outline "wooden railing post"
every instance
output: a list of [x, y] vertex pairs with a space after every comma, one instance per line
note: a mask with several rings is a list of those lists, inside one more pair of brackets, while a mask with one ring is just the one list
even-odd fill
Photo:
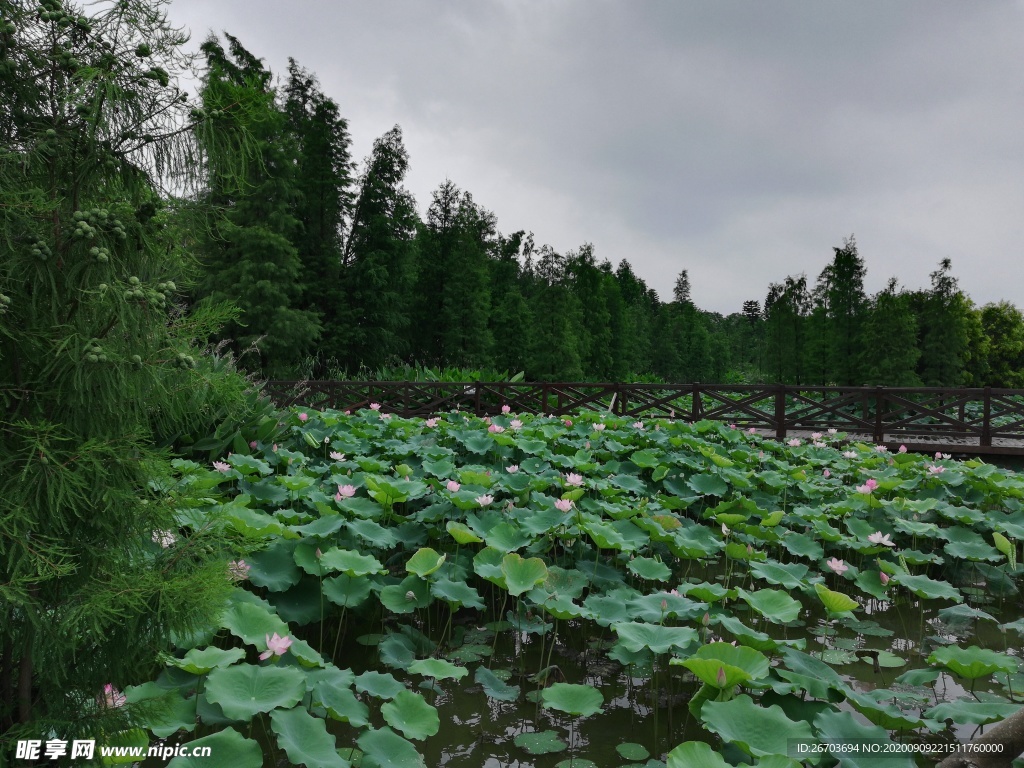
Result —
[[781, 441], [786, 438], [787, 431], [785, 407], [786, 389], [785, 385], [781, 384], [776, 384], [775, 407], [776, 439]]
[[692, 386], [691, 418], [691, 422], [696, 422], [700, 420], [701, 412], [701, 404], [699, 384], [695, 382]]
[[991, 408], [991, 387], [984, 387], [983, 404], [983, 415], [982, 430], [980, 444], [981, 446], [988, 447], [992, 445]]
[[617, 397], [617, 401], [618, 414], [623, 417], [627, 412], [627, 394], [623, 389], [621, 383], [616, 382], [615, 387], [615, 393]]
[[882, 407], [883, 387], [876, 385], [875, 400], [875, 421], [873, 439], [874, 443], [880, 443], [884, 442], [884, 431]]

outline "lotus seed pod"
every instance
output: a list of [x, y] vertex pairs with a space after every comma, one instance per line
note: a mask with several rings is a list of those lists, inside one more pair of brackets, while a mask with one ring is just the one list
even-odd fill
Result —
[[406, 592], [405, 597], [408, 602], [412, 602], [415, 601], [416, 597], [415, 593], [411, 590]]

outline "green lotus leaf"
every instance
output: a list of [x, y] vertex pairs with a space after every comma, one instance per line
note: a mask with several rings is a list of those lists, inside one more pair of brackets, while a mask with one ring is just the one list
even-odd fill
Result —
[[612, 627], [618, 635], [620, 644], [629, 651], [635, 653], [647, 648], [655, 653], [665, 653], [671, 650], [678, 650], [688, 646], [698, 638], [696, 630], [686, 627], [667, 626], [635, 622], [613, 624]]
[[168, 690], [151, 681], [139, 686], [129, 686], [125, 691], [126, 702], [131, 703], [148, 700], [160, 701], [161, 706], [153, 711], [146, 719], [146, 728], [159, 738], [166, 738], [180, 731], [192, 732], [197, 726], [197, 699], [194, 695], [186, 699], [179, 690]]
[[677, 746], [668, 753], [667, 758], [666, 768], [732, 768], [731, 764], [726, 762], [719, 752], [715, 751], [706, 742], [688, 741]]
[[819, 583], [815, 585], [815, 592], [828, 612], [831, 614], [845, 613], [860, 608], [860, 604], [855, 600], [842, 593], [827, 589], [823, 584]]
[[693, 656], [685, 660], [671, 659], [670, 664], [684, 666], [696, 675], [702, 682], [720, 689], [728, 689], [752, 679], [761, 679], [767, 676], [770, 666], [768, 659], [761, 653], [745, 646], [734, 646], [730, 643], [716, 642], [702, 646]]
[[535, 755], [550, 754], [564, 751], [567, 747], [566, 742], [561, 739], [555, 731], [549, 730], [540, 732], [521, 733], [513, 739], [515, 744], [530, 754]]
[[356, 577], [345, 574], [323, 579], [321, 585], [323, 595], [334, 604], [346, 608], [354, 608], [362, 604], [371, 594], [372, 582], [364, 577]]
[[877, 689], [867, 694], [861, 693], [851, 690], [845, 690], [846, 699], [856, 712], [860, 713], [870, 722], [887, 730], [911, 730], [929, 725], [920, 718], [914, 716], [891, 704], [887, 704], [874, 697], [886, 692]]
[[350, 762], [338, 755], [335, 737], [327, 732], [325, 720], [312, 716], [302, 705], [291, 709], [277, 709], [270, 713], [271, 728], [277, 736], [278, 745], [285, 751], [291, 764], [308, 766], [308, 768], [350, 768]]
[[485, 536], [485, 540], [489, 548], [493, 548], [503, 553], [511, 553], [530, 544], [532, 540], [519, 527], [510, 522], [502, 522], [490, 529]]
[[805, 534], [789, 532], [782, 538], [782, 543], [790, 553], [813, 561], [817, 561], [821, 559], [824, 553], [822, 546], [812, 538]]
[[748, 695], [741, 695], [729, 701], [722, 702], [710, 701], [704, 704], [701, 710], [701, 718], [707, 729], [717, 734], [726, 742], [733, 742], [753, 756], [787, 754], [789, 740], [813, 740], [813, 734], [810, 725], [803, 721], [795, 722], [789, 719], [777, 704], [767, 708], [756, 705]]
[[484, 611], [485, 606], [479, 593], [473, 587], [462, 581], [456, 582], [446, 578], [442, 578], [430, 583], [430, 593], [435, 597], [444, 601], [455, 610], [464, 606]]
[[974, 646], [963, 648], [956, 646], [946, 646], [935, 651], [927, 659], [928, 663], [941, 665], [963, 678], [973, 679], [990, 675], [996, 672], [1012, 674], [1018, 670], [1018, 661], [1015, 657]]
[[376, 558], [353, 551], [339, 548], [332, 548], [321, 555], [319, 562], [325, 572], [334, 571], [340, 571], [350, 576], [364, 576], [376, 573], [382, 574], [388, 572]]
[[248, 578], [255, 586], [264, 587], [272, 592], [284, 591], [298, 583], [302, 574], [294, 559], [294, 542], [278, 539], [265, 549], [246, 557], [246, 562], [249, 566]]
[[386, 722], [393, 728], [401, 732], [406, 738], [420, 740], [436, 734], [439, 730], [440, 722], [437, 710], [426, 702], [421, 695], [407, 690], [398, 693], [393, 700], [382, 705], [381, 712]]
[[[820, 741], [836, 745], [830, 753], [840, 760], [840, 765], [844, 768], [915, 768], [916, 763], [910, 753], [886, 752], [884, 746], [891, 743], [887, 731], [875, 725], [862, 725], [851, 713], [829, 710], [818, 715], [814, 720], [814, 727], [818, 730]], [[856, 748], [863, 743], [877, 743], [882, 745], [880, 752], [869, 752]]]
[[346, 523], [347, 528], [369, 544], [380, 549], [388, 549], [396, 545], [395, 535], [393, 531], [373, 521], [365, 519], [358, 519]]
[[416, 661], [408, 667], [408, 673], [417, 674], [436, 679], [460, 679], [469, 673], [465, 667], [454, 665], [447, 661], [442, 659], [429, 658]]
[[[678, 591], [688, 597], [693, 597], [703, 602], [710, 603], [719, 601], [726, 597], [734, 594], [732, 590], [727, 589], [719, 584], [714, 584], [706, 582], [696, 584], [684, 584], [679, 587]], [[752, 564], [752, 568], [756, 564]]]
[[1007, 558], [1011, 558], [1011, 554], [1015, 552], [1015, 544], [1010, 541], [1007, 537], [997, 531], [992, 534], [995, 548]]
[[200, 675], [205, 674], [215, 668], [228, 666], [245, 657], [245, 651], [239, 648], [227, 649], [222, 649], [214, 647], [208, 647], [204, 649], [193, 649], [186, 653], [183, 659], [168, 660], [168, 664], [190, 673]]
[[[204, 754], [203, 748], [208, 747], [211, 755], [217, 755], [217, 760], [236, 768], [262, 768], [264, 761], [263, 751], [258, 742], [244, 737], [233, 728], [225, 727], [207, 736], [186, 742], [191, 754], [195, 755], [198, 748], [200, 755]], [[167, 768], [209, 768], [211, 760], [210, 756], [177, 756], [167, 763]]]
[[358, 738], [357, 745], [363, 753], [359, 768], [426, 768], [423, 758], [412, 743], [395, 733], [388, 726], [377, 729], [369, 729]]
[[370, 670], [355, 677], [354, 682], [356, 690], [381, 699], [392, 699], [402, 691], [406, 690], [405, 686], [390, 674]]
[[785, 591], [769, 589], [762, 589], [752, 593], [742, 589], [737, 589], [737, 595], [756, 611], [774, 623], [788, 623], [796, 620], [802, 609], [801, 603], [793, 598]]
[[806, 584], [806, 578], [809, 571], [808, 566], [800, 563], [791, 563], [783, 564], [775, 561], [759, 562], [750, 562], [750, 570], [752, 574], [774, 585], [780, 585], [789, 590], [802, 589]]
[[574, 716], [581, 716], [586, 717], [601, 712], [604, 699], [600, 691], [589, 685], [572, 684], [559, 682], [544, 688], [541, 693], [541, 698], [544, 706]]
[[925, 575], [911, 575], [899, 572], [892, 580], [905, 587], [914, 594], [919, 597], [927, 599], [949, 599], [959, 603], [963, 601], [963, 597], [959, 590], [951, 586], [948, 582], [935, 580]]
[[411, 573], [423, 578], [437, 571], [445, 561], [447, 556], [443, 554], [440, 554], [430, 547], [420, 549], [406, 562], [406, 570]]
[[671, 569], [662, 562], [653, 558], [643, 557], [637, 557], [629, 561], [627, 568], [632, 572], [643, 579], [657, 581], [666, 581], [671, 577], [672, 573]]
[[379, 600], [389, 611], [400, 614], [411, 613], [418, 608], [423, 608], [431, 604], [433, 600], [428, 583], [414, 575], [410, 575], [397, 585], [392, 584], [382, 588], [379, 594]]
[[396, 669], [405, 669], [416, 660], [416, 651], [414, 641], [405, 635], [390, 634], [378, 644], [378, 652], [380, 661], [387, 666]]
[[502, 680], [491, 670], [483, 666], [479, 666], [474, 675], [474, 680], [481, 685], [486, 695], [490, 698], [501, 701], [514, 701], [518, 699], [520, 692], [520, 686], [511, 686]]
[[985, 725], [998, 722], [1012, 715], [1020, 709], [1020, 705], [1007, 702], [981, 702], [971, 699], [959, 699], [954, 701], [941, 703], [923, 714], [926, 718], [942, 722], [949, 719], [958, 724]]
[[705, 496], [724, 496], [728, 490], [728, 483], [716, 474], [705, 474], [695, 474], [687, 480], [687, 484], [691, 489], [700, 495]]
[[248, 664], [239, 664], [226, 668], [213, 669], [208, 676], [205, 688], [205, 696], [212, 702], [218, 704], [228, 718], [238, 721], [249, 721], [256, 713], [267, 712], [280, 707], [287, 708], [295, 706], [306, 693], [305, 676], [298, 668], [280, 666], [264, 667]]
[[463, 523], [455, 521], [448, 521], [446, 525], [446, 530], [455, 540], [460, 545], [464, 545], [472, 543], [481, 543], [483, 540], [467, 526]]
[[616, 746], [616, 752], [624, 759], [636, 762], [637, 761], [646, 760], [650, 755], [649, 751], [643, 745], [632, 742], [626, 742]]
[[511, 553], [504, 556], [501, 563], [501, 569], [510, 595], [515, 596], [521, 595], [546, 579], [548, 572], [544, 561], [536, 557], [525, 559], [516, 553]]
[[369, 708], [355, 696], [350, 687], [324, 682], [315, 684], [312, 697], [314, 702], [318, 702], [326, 710], [329, 717], [335, 720], [348, 723], [357, 728], [365, 726], [369, 723]]

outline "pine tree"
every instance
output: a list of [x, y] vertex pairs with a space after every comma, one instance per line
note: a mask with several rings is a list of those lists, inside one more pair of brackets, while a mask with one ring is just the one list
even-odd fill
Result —
[[[202, 95], [204, 108], [212, 118], [199, 133], [208, 153], [208, 190], [202, 202], [218, 209], [201, 237], [200, 247], [206, 272], [195, 295], [238, 304], [243, 314], [224, 330], [238, 354], [255, 347], [258, 351], [255, 363], [267, 376], [286, 377], [293, 374], [303, 357], [311, 351], [321, 329], [316, 310], [306, 308], [302, 282], [302, 261], [294, 244], [301, 227], [294, 214], [299, 195], [295, 177], [298, 152], [288, 133], [286, 117], [277, 105], [270, 72], [236, 39], [227, 34], [228, 51], [213, 37], [201, 45], [207, 65]], [[240, 167], [232, 147], [222, 152], [217, 146], [227, 144], [221, 133], [251, 135], [250, 160]]]
[[224, 419], [244, 418], [247, 381], [194, 348], [225, 315], [205, 306], [189, 312], [180, 295], [190, 267], [174, 225], [179, 208], [164, 203], [159, 192], [163, 183], [179, 190], [194, 188], [200, 157], [188, 126], [188, 104], [174, 77], [187, 63], [179, 52], [185, 37], [167, 24], [158, 7], [142, 0], [97, 5], [87, 13], [57, 0], [48, 0], [38, 9], [0, 1], [0, 249], [0, 517], [0, 755], [18, 738], [89, 738], [124, 727], [131, 713], [96, 704], [107, 682], [121, 687], [148, 677], [174, 632], [184, 636], [212, 625], [229, 586], [222, 542], [212, 535], [179, 534], [175, 507], [160, 490], [172, 482], [171, 456], [157, 445], [182, 433], [214, 430]]
[[674, 285], [673, 296], [673, 301], [678, 304], [691, 303], [691, 291], [690, 282], [687, 270], [682, 270], [679, 274]]
[[981, 309], [980, 318], [984, 332], [988, 340], [988, 357], [989, 377], [985, 383], [993, 387], [1024, 388], [1024, 313], [1007, 301], [987, 304]]
[[834, 248], [834, 260], [823, 271], [819, 279], [820, 302], [825, 312], [825, 326], [824, 335], [826, 347], [828, 379], [838, 384], [847, 386], [859, 383], [858, 365], [861, 358], [862, 345], [861, 334], [867, 303], [864, 287], [866, 272], [863, 260], [858, 254], [855, 238], [851, 235], [840, 248]]
[[959, 386], [963, 383], [966, 363], [969, 353], [969, 302], [959, 289], [957, 280], [951, 274], [951, 262], [948, 258], [941, 261], [938, 269], [931, 274], [931, 291], [920, 295], [917, 304], [919, 329], [921, 334], [919, 369], [919, 375], [925, 386]]

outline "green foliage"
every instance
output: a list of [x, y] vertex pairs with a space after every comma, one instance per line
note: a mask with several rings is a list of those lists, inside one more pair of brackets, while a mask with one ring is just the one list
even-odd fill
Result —
[[149, 673], [158, 652], [170, 649], [172, 638], [190, 638], [209, 627], [229, 590], [226, 543], [214, 523], [186, 534], [179, 528], [198, 498], [177, 486], [169, 450], [193, 436], [215, 433], [228, 443], [237, 437], [257, 400], [244, 394], [253, 387], [225, 357], [206, 354], [202, 345], [231, 312], [207, 303], [190, 309], [181, 300], [194, 266], [180, 248], [187, 210], [160, 193], [165, 186], [192, 190], [201, 150], [188, 127], [196, 118], [174, 78], [188, 63], [179, 50], [185, 36], [167, 24], [158, 6], [138, 0], [81, 9], [56, 0], [47, 0], [38, 8], [2, 3], [0, 133], [0, 295], [0, 435], [0, 707], [0, 751], [20, 732], [26, 737], [52, 733], [68, 738], [124, 727], [133, 721], [131, 710], [97, 705], [107, 683], [120, 688]]

